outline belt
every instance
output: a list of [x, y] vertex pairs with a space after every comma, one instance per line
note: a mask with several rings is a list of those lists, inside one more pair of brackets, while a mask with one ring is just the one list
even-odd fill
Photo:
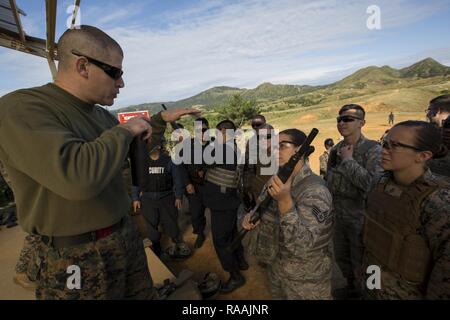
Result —
[[97, 241], [110, 235], [121, 228], [123, 225], [124, 219], [122, 218], [119, 222], [111, 226], [78, 235], [70, 236], [56, 236], [52, 237], [46, 236], [40, 236], [43, 243], [56, 249], [67, 247], [75, 246], [91, 242]]

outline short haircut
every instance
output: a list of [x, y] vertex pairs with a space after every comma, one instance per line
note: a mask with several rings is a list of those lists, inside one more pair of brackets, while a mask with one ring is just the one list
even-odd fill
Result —
[[364, 121], [365, 117], [365, 111], [363, 107], [357, 104], [347, 104], [343, 106], [342, 106], [339, 111], [339, 115], [340, 115], [344, 112], [350, 110], [355, 110], [359, 111], [362, 115], [362, 118]]
[[87, 25], [82, 25], [76, 28], [66, 30], [59, 39], [58, 46], [58, 57], [59, 61], [58, 68], [66, 69], [70, 66], [71, 57], [74, 57], [71, 50], [75, 50], [92, 58], [105, 62], [110, 58], [112, 50], [123, 56], [123, 51], [118, 43], [103, 31], [95, 27]]
[[209, 123], [207, 119], [203, 117], [200, 117], [195, 120], [196, 121], [200, 121], [202, 125], [204, 125], [209, 128]]
[[266, 119], [263, 115], [259, 114], [255, 116], [251, 119], [253, 120], [251, 121], [259, 119], [260, 120], [264, 123], [266, 123]]
[[327, 138], [324, 142], [324, 146], [330, 146], [330, 147], [334, 146], [334, 142], [333, 139], [329, 138]]
[[430, 104], [430, 107], [432, 107], [444, 112], [450, 112], [450, 94], [443, 94], [445, 95], [441, 95], [431, 100], [429, 104]]
[[216, 129], [220, 130], [225, 129], [231, 129], [236, 130], [236, 126], [235, 125], [231, 120], [227, 119], [220, 122], [216, 125]]

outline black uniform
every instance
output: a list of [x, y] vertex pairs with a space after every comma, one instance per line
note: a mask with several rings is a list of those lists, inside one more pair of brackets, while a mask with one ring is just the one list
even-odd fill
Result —
[[199, 176], [199, 171], [203, 171], [204, 174], [206, 170], [204, 163], [195, 163], [195, 159], [194, 154], [195, 150], [202, 150], [202, 155], [207, 144], [202, 144], [200, 140], [195, 138], [191, 140], [191, 160], [190, 164], [184, 164], [187, 174], [187, 180], [185, 184], [192, 184], [195, 189], [195, 194], [186, 194], [189, 202], [189, 207], [193, 229], [193, 234], [199, 234], [204, 233], [206, 223], [204, 199], [204, 187], [205, 183], [204, 178]]
[[[231, 146], [224, 144], [221, 145], [214, 143], [215, 148], [224, 148], [223, 154], [224, 158], [222, 161], [218, 161], [214, 164], [209, 166], [206, 175], [206, 180], [203, 193], [204, 205], [211, 209], [211, 228], [214, 246], [219, 259], [224, 270], [231, 273], [235, 272], [239, 272], [239, 264], [244, 258], [244, 251], [242, 245], [235, 251], [231, 253], [226, 249], [232, 242], [237, 234], [237, 211], [240, 204], [240, 200], [237, 193], [237, 184], [233, 187], [226, 187], [215, 182], [212, 174], [215, 169], [224, 170], [221, 173], [227, 172], [231, 174], [237, 173], [237, 158], [234, 152], [234, 164], [225, 164], [226, 149], [231, 149]], [[234, 151], [229, 150], [230, 153]]]
[[[178, 223], [178, 211], [175, 205], [175, 199], [181, 199], [183, 194], [184, 186], [182, 174], [180, 171], [181, 167], [174, 165], [169, 155], [162, 152], [157, 160], [150, 159], [148, 171], [149, 177], [147, 185], [141, 189], [142, 193], [140, 197], [141, 203], [141, 211], [146, 222], [150, 237], [150, 240], [154, 243], [159, 243], [161, 236], [158, 230], [159, 223], [161, 222], [165, 231], [172, 240], [176, 243], [181, 242], [181, 238]], [[138, 194], [139, 192], [137, 187], [133, 187], [133, 200], [138, 200]]]

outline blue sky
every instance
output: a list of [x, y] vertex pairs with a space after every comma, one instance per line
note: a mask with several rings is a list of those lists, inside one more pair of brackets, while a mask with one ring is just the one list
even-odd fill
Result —
[[[252, 88], [264, 82], [298, 84], [324, 84], [336, 81], [362, 67], [387, 64], [397, 68], [407, 66], [423, 58], [432, 57], [444, 64], [450, 64], [450, 0], [417, 1], [413, 0], [313, 0], [242, 1], [232, 0], [153, 0], [149, 1], [135, 0], [122, 1], [118, 0], [81, 0], [81, 23], [100, 27], [120, 43], [125, 51], [124, 68], [125, 86], [113, 107], [119, 107], [146, 102], [171, 101], [188, 97], [214, 86], [227, 86]], [[51, 81], [50, 73], [45, 59], [0, 47], [0, 95], [19, 88], [39, 85]], [[28, 14], [21, 19], [27, 34], [45, 38], [45, 0], [16, 0], [18, 6]], [[64, 32], [69, 14], [66, 10], [73, 4], [73, 0], [59, 0], [58, 5], [57, 38]], [[369, 30], [365, 24], [370, 15], [365, 11], [370, 5], [378, 5], [381, 13], [381, 30]]]

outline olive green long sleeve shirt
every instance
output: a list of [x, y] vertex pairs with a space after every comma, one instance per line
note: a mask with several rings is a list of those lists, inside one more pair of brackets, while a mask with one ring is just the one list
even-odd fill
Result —
[[[120, 126], [112, 114], [99, 106], [88, 104], [53, 84], [49, 84], [39, 87], [15, 91], [0, 98], [0, 158], [11, 179], [16, 200], [19, 223], [26, 232], [50, 236], [64, 236], [80, 234], [109, 226], [119, 221], [128, 211], [130, 202], [122, 176], [122, 167], [128, 155], [129, 145], [133, 138], [132, 133]], [[166, 128], [159, 114], [152, 118], [153, 136], [161, 134]]]

